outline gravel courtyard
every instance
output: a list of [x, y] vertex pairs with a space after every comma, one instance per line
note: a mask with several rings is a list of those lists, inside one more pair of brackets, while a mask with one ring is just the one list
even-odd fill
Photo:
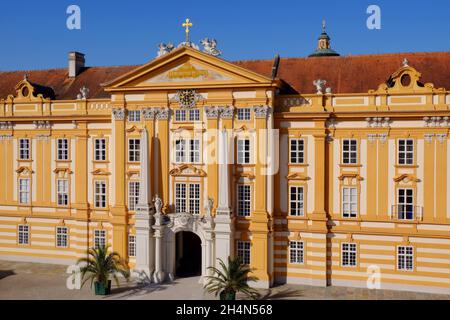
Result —
[[[119, 287], [113, 286], [112, 294], [106, 297], [94, 295], [88, 284], [80, 290], [67, 290], [66, 282], [69, 274], [65, 273], [68, 267], [64, 266], [30, 263], [9, 262], [0, 260], [0, 300], [17, 299], [33, 300], [37, 299], [54, 300], [68, 299], [85, 300], [119, 299], [140, 300], [203, 300], [216, 299], [212, 295], [204, 293], [198, 277], [177, 279], [174, 283], [159, 285], [141, 285], [132, 280], [127, 284], [124, 280]], [[413, 299], [450, 300], [450, 296], [385, 290], [372, 290], [356, 288], [336, 287], [314, 287], [294, 285], [283, 285], [267, 290], [262, 290], [261, 294], [264, 299], [333, 299], [361, 299], [365, 300], [376, 299], [399, 299], [408, 300]]]

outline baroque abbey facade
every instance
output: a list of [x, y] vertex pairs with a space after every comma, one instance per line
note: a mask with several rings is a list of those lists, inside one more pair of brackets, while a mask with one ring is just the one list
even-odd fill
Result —
[[409, 53], [342, 57], [330, 48], [329, 38], [324, 29], [317, 49], [310, 57], [230, 62], [221, 59], [215, 41], [205, 39], [202, 50], [188, 39], [177, 47], [161, 44], [158, 57], [141, 66], [105, 67], [84, 67], [84, 55], [74, 52], [69, 55], [69, 68], [24, 72], [0, 72], [0, 259], [63, 264], [71, 264], [85, 255], [88, 248], [108, 244], [123, 257], [138, 274], [156, 282], [169, 281], [179, 276], [206, 275], [209, 267], [231, 255], [238, 255], [253, 268], [260, 288], [279, 283], [297, 283], [322, 286], [333, 285], [364, 287], [379, 284], [379, 288], [445, 293], [450, 293], [450, 143], [448, 135], [450, 126], [450, 53]]

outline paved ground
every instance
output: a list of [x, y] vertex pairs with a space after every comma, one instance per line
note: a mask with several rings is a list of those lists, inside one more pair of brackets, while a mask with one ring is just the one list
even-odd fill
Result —
[[[99, 299], [117, 299], [144, 300], [148, 299], [157, 300], [169, 300], [173, 299], [186, 300], [196, 300], [215, 299], [212, 295], [204, 293], [198, 277], [178, 279], [173, 283], [161, 285], [140, 285], [133, 281], [127, 283], [123, 281], [120, 287], [113, 286], [112, 295], [105, 297], [95, 296], [88, 285], [80, 290], [68, 290], [66, 286], [67, 277], [66, 266], [26, 263], [9, 262], [0, 260], [0, 300], [11, 299], [44, 299], [49, 300], [72, 299], [82, 300]], [[372, 290], [356, 288], [336, 287], [315, 287], [295, 285], [283, 285], [267, 290], [261, 290], [262, 299], [326, 299], [330, 300], [343, 299], [413, 299], [450, 300], [450, 296], [386, 290]]]

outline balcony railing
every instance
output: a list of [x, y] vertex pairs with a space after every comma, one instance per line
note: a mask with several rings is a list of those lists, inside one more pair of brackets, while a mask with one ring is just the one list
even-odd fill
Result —
[[396, 205], [392, 205], [391, 209], [391, 213], [390, 215], [391, 219], [403, 221], [422, 221], [423, 217], [423, 207], [406, 204], [398, 204]]

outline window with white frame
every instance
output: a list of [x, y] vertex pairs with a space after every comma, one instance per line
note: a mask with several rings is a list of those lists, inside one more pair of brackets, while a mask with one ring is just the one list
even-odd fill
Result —
[[290, 142], [290, 162], [293, 164], [303, 164], [304, 162], [304, 151], [305, 143], [304, 139], [291, 139]]
[[128, 121], [131, 122], [140, 122], [141, 120], [141, 114], [140, 110], [129, 110], [128, 113]]
[[30, 202], [30, 179], [26, 178], [20, 178], [19, 181], [19, 203], [22, 204], [29, 204]]
[[191, 109], [189, 112], [189, 120], [194, 122], [195, 121], [200, 121], [200, 110], [198, 109]]
[[187, 185], [183, 183], [176, 183], [175, 186], [175, 211], [178, 213], [182, 213], [187, 211], [186, 205], [187, 197], [186, 187]]
[[187, 120], [186, 114], [187, 116], [186, 110], [178, 109], [179, 110], [175, 110], [175, 121], [179, 122], [183, 122]]
[[186, 140], [176, 140], [175, 143], [175, 162], [178, 163], [183, 163], [185, 159], [186, 151]]
[[189, 162], [192, 163], [199, 163], [200, 161], [200, 141], [197, 139], [193, 139], [189, 140]]
[[69, 247], [68, 246], [68, 228], [66, 227], [57, 227], [56, 230], [56, 247], [65, 248]]
[[289, 244], [289, 249], [290, 263], [293, 264], [303, 264], [304, 262], [304, 242], [302, 241], [290, 241]]
[[95, 181], [94, 200], [94, 204], [96, 208], [106, 208], [106, 182], [104, 181]]
[[249, 185], [238, 185], [238, 195], [237, 199], [238, 203], [238, 216], [247, 217], [251, 215], [251, 186]]
[[23, 245], [28, 245], [29, 243], [29, 235], [30, 229], [29, 225], [19, 225], [18, 228], [18, 244]]
[[357, 245], [354, 243], [342, 243], [341, 251], [342, 261], [342, 266], [344, 266], [353, 267], [357, 265]]
[[94, 230], [94, 245], [95, 249], [100, 249], [98, 248], [106, 247], [106, 230]]
[[245, 121], [251, 120], [251, 109], [249, 108], [241, 108], [237, 109], [237, 116], [238, 120]]
[[95, 161], [106, 161], [107, 157], [106, 156], [106, 139], [102, 138], [97, 138], [99, 139], [95, 139]]
[[200, 139], [179, 139], [175, 141], [175, 163], [200, 163]]
[[200, 214], [200, 184], [190, 184], [189, 187], [189, 212], [192, 214]]
[[69, 202], [69, 181], [65, 179], [58, 179], [57, 182], [57, 202], [58, 206], [68, 206]]
[[30, 160], [30, 139], [19, 139], [19, 159], [22, 160]]
[[200, 197], [201, 194], [200, 189], [200, 184], [196, 183], [189, 183], [191, 184], [183, 183], [175, 183], [175, 209], [177, 213], [183, 213], [185, 212], [193, 214], [200, 214], [200, 202], [201, 204]]
[[128, 207], [129, 211], [135, 211], [136, 209], [136, 207], [139, 201], [140, 185], [141, 184], [137, 181], [131, 181], [129, 182], [128, 195]]
[[409, 188], [399, 188], [397, 192], [398, 192], [397, 203], [397, 218], [401, 220], [413, 220], [414, 218], [414, 190]]
[[237, 142], [237, 163], [240, 164], [250, 164], [250, 140], [248, 139], [239, 139]]
[[304, 187], [300, 186], [291, 186], [290, 189], [290, 215], [293, 216], [304, 216]]
[[399, 139], [398, 142], [398, 164], [401, 165], [413, 165], [414, 163], [414, 140], [412, 139]]
[[251, 245], [250, 241], [239, 241], [241, 240], [237, 241], [237, 256], [240, 258], [242, 263], [248, 265], [250, 265], [251, 259]]
[[136, 255], [136, 236], [134, 235], [129, 235], [128, 240], [128, 255], [131, 257], [135, 257]]
[[128, 158], [129, 162], [139, 162], [140, 160], [140, 139], [129, 139], [128, 142], [128, 146], [129, 156]]
[[412, 246], [399, 246], [397, 249], [397, 256], [398, 270], [408, 271], [412, 271], [414, 267], [414, 251]]
[[64, 161], [70, 160], [69, 159], [69, 144], [68, 139], [63, 138], [61, 139], [57, 139], [57, 160]]
[[357, 140], [355, 139], [344, 139], [343, 141], [342, 152], [342, 156], [343, 164], [357, 164], [357, 158], [358, 160], [357, 153]]
[[342, 190], [342, 213], [344, 218], [356, 218], [357, 216], [357, 209], [358, 205], [357, 200], [357, 188], [355, 187], [343, 187]]

